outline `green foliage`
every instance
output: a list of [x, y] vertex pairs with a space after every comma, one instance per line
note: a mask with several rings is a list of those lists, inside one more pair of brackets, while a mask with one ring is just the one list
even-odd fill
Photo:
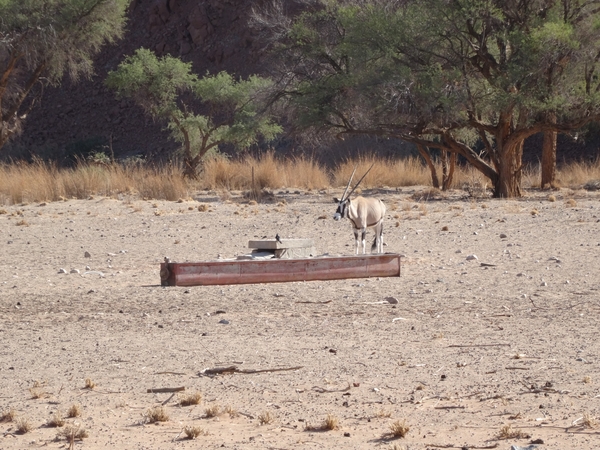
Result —
[[[600, 61], [597, 57], [600, 47], [600, 13], [593, 2], [562, 2], [535, 0], [525, 2], [490, 0], [440, 0], [400, 2], [389, 0], [373, 2], [335, 2], [323, 0], [317, 11], [301, 14], [289, 28], [286, 38], [275, 48], [282, 57], [282, 84], [288, 104], [300, 125], [334, 129], [338, 133], [365, 133], [396, 137], [417, 143], [460, 153], [493, 181], [497, 195], [516, 194], [520, 162], [519, 145], [529, 136], [548, 129], [563, 131], [574, 129], [600, 117]], [[555, 122], [546, 121], [550, 113], [557, 116]], [[508, 193], [502, 191], [509, 183], [512, 187]], [[507, 171], [506, 164], [515, 164]]]
[[[248, 80], [236, 80], [229, 74], [224, 72], [199, 78], [192, 72], [191, 65], [171, 56], [159, 58], [147, 49], [139, 49], [120, 64], [117, 70], [108, 74], [106, 84], [121, 96], [132, 98], [154, 117], [164, 120], [174, 139], [181, 143], [187, 163], [195, 170], [202, 158], [218, 151], [220, 144], [232, 144], [239, 149], [246, 148], [255, 143], [261, 137], [266, 140], [273, 140], [281, 131], [281, 127], [260, 110], [262, 104], [261, 95], [272, 85], [269, 80], [252, 75]], [[204, 109], [210, 110], [208, 115], [194, 113], [183, 99], [191, 100], [192, 96], [200, 100]]]
[[[83, 76], [91, 76], [93, 69], [93, 57], [105, 43], [111, 43], [122, 36], [126, 19], [126, 10], [129, 0], [0, 0], [0, 149], [11, 136], [20, 131], [21, 121], [28, 111], [21, 108], [26, 99], [33, 95], [34, 89], [39, 83], [59, 83], [66, 72], [74, 81]], [[32, 100], [29, 109], [36, 101]]]

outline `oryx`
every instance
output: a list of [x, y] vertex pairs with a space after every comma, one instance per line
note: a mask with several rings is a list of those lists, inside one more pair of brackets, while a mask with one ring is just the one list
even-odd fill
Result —
[[371, 248], [371, 252], [383, 253], [383, 221], [386, 210], [384, 203], [380, 200], [375, 198], [359, 196], [351, 200], [349, 198], [374, 165], [372, 165], [348, 194], [348, 190], [356, 170], [356, 166], [349, 180], [341, 199], [334, 198], [334, 202], [339, 204], [334, 216], [334, 220], [339, 220], [343, 217], [350, 219], [352, 225], [355, 238], [355, 253], [359, 254], [359, 232], [361, 237], [362, 253], [366, 254], [365, 244], [366, 232], [367, 228], [374, 228], [375, 234], [375, 238]]

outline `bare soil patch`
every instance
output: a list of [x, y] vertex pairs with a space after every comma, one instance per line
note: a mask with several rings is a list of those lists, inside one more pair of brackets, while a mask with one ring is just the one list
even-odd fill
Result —
[[[165, 256], [179, 262], [229, 258], [246, 252], [247, 240], [276, 236], [314, 239], [319, 253], [351, 254], [355, 246], [349, 222], [333, 222], [333, 192], [316, 193], [277, 191], [275, 204], [250, 204], [234, 192], [228, 202], [209, 192], [183, 202], [99, 198], [4, 207], [0, 219], [0, 343], [0, 448], [174, 448], [354, 448], [501, 448], [538, 442], [541, 449], [590, 449], [597, 446], [600, 411], [600, 348], [597, 341], [600, 313], [600, 196], [595, 192], [556, 191], [551, 194], [532, 191], [522, 200], [471, 200], [460, 190], [428, 200], [417, 200], [424, 187], [379, 193], [388, 207], [384, 233], [386, 251], [404, 254], [401, 277], [297, 283], [161, 288], [158, 266]], [[230, 365], [259, 372], [203, 376], [202, 370]], [[200, 392], [198, 404], [181, 400]], [[55, 416], [65, 422], [62, 427], [48, 425]], [[162, 392], [156, 390], [182, 387], [185, 391]], [[301, 367], [290, 371], [260, 370]], [[160, 420], [148, 420], [161, 410]]]

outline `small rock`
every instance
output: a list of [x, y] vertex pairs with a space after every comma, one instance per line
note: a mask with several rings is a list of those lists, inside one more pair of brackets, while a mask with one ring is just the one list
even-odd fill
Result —
[[507, 235], [503, 233], [502, 233], [498, 236], [502, 239], [508, 238], [507, 237]]
[[66, 269], [62, 268], [60, 268], [58, 272], [58, 273], [65, 274], [67, 273]]
[[512, 445], [510, 450], [535, 450], [539, 447], [536, 445], [530, 445], [526, 447], [516, 446], [518, 445]]
[[478, 260], [478, 257], [476, 255], [472, 254], [466, 257], [466, 260], [470, 261], [473, 260]]
[[344, 432], [344, 437], [350, 437], [351, 436], [349, 432]]
[[91, 267], [90, 266], [86, 266], [85, 269], [86, 271], [90, 271], [91, 269]]
[[87, 258], [91, 258], [91, 254], [87, 251], [84, 252], [84, 257]]
[[71, 269], [70, 273], [74, 274], [78, 274], [81, 272], [77, 269]]
[[224, 319], [221, 320], [217, 323], [222, 324], [230, 324], [230, 322], [228, 320]]
[[329, 350], [330, 353], [337, 354], [337, 349], [331, 348]]
[[545, 282], [542, 282], [540, 286], [544, 287], [548, 285], [547, 282], [543, 281]]
[[398, 299], [390, 296], [391, 297], [386, 297], [384, 300], [388, 302], [390, 304], [398, 304]]
[[458, 254], [462, 253], [464, 252], [460, 249], [459, 249], [454, 252]]

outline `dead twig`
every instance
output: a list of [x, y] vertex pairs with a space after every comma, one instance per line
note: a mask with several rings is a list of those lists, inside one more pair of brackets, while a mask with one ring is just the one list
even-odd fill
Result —
[[265, 369], [240, 369], [236, 366], [227, 366], [229, 367], [215, 368], [204, 369], [199, 375], [211, 376], [225, 374], [234, 374], [232, 373], [246, 374], [267, 373], [285, 371], [290, 371], [302, 369], [305, 366], [299, 366], [283, 368]]
[[173, 393], [183, 391], [185, 391], [185, 387], [177, 387], [173, 388], [157, 388], [147, 389], [147, 393]]
[[493, 449], [498, 447], [500, 445], [497, 443], [493, 444], [484, 446], [472, 446], [470, 445], [466, 446], [462, 445], [446, 444], [427, 444], [426, 446], [427, 448], [431, 447], [436, 448], [452, 448], [467, 449], [471, 450], [471, 449], [475, 450], [475, 449], [479, 450], [488, 449]]
[[342, 389], [329, 390], [318, 386], [314, 386], [313, 385], [312, 390], [319, 393], [333, 393], [346, 392], [350, 390], [352, 386], [348, 385], [346, 388]]
[[460, 348], [479, 347], [491, 347], [506, 346], [510, 347], [511, 345], [512, 344], [497, 343], [495, 344], [456, 344], [450, 345], [447, 347], [452, 348]]
[[332, 300], [327, 300], [329, 301], [297, 301], [294, 303], [303, 304], [327, 304], [332, 302]]

